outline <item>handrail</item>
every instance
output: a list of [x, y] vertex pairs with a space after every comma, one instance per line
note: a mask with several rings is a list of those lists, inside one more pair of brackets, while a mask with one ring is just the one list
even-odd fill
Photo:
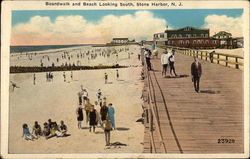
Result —
[[[157, 46], [164, 49], [169, 48], [175, 49], [179, 51], [179, 53], [190, 56], [194, 56], [201, 59], [207, 61], [211, 61], [209, 62], [213, 63], [217, 62], [216, 63], [224, 66], [229, 67], [229, 64], [234, 65], [236, 69], [239, 69], [239, 65], [240, 66], [244, 67], [244, 61], [240, 61], [238, 60], [243, 60], [244, 58], [240, 56], [236, 55], [225, 54], [219, 53], [214, 52], [214, 53], [206, 51], [199, 50], [195, 50], [188, 48], [174, 47], [168, 46], [164, 45], [166, 46], [160, 45], [162, 46]], [[225, 64], [223, 64], [219, 61], [225, 62]], [[224, 59], [222, 58], [220, 57], [224, 57]]]
[[[149, 118], [150, 122], [148, 123], [153, 124], [153, 123], [155, 124], [158, 135], [160, 138], [160, 142], [162, 146], [163, 144], [163, 149], [165, 154], [167, 151], [165, 144], [163, 141], [163, 138], [161, 130], [157, 119], [158, 119], [158, 118], [154, 109], [155, 106], [156, 108], [156, 103], [152, 97], [152, 93], [155, 93], [152, 89], [151, 87], [153, 87], [152, 84], [153, 86], [152, 80], [150, 76], [150, 72], [148, 71], [146, 63], [145, 58], [142, 58], [144, 62], [144, 68], [147, 80], [148, 85], [147, 90], [148, 88], [148, 99], [149, 109], [151, 110], [150, 113], [152, 113], [153, 119], [151, 117]], [[151, 143], [153, 143], [153, 148], [155, 152], [155, 150], [153, 138], [153, 129], [151, 127], [153, 125], [150, 125], [150, 134]], [[154, 121], [156, 122], [153, 122]]]

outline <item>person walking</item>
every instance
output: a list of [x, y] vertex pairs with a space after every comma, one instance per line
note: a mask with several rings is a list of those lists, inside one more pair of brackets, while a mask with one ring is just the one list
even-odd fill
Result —
[[107, 119], [108, 120], [103, 121], [103, 123], [102, 123], [104, 131], [105, 137], [106, 146], [109, 146], [110, 144], [110, 132], [112, 129], [112, 125], [111, 121]]
[[12, 87], [12, 91], [14, 91], [15, 88], [21, 88], [15, 84], [17, 83], [15, 83], [11, 81], [10, 82]]
[[174, 65], [175, 59], [175, 55], [174, 57], [175, 53], [175, 50], [172, 50], [172, 56], [171, 54], [169, 58], [170, 72], [171, 77], [172, 75], [172, 70], [174, 73], [176, 77], [178, 75], [176, 74]]
[[107, 84], [108, 78], [108, 76], [106, 72], [105, 72], [104, 76], [105, 80], [105, 84]]
[[169, 55], [166, 49], [161, 56], [162, 71], [162, 76], [166, 77], [164, 76], [166, 76], [167, 68], [167, 67], [169, 63]]
[[86, 119], [86, 123], [88, 123], [89, 119], [89, 113], [91, 109], [93, 106], [90, 102], [90, 101], [88, 98], [85, 105]]
[[88, 93], [86, 89], [83, 89], [82, 93], [83, 99], [83, 103], [84, 105], [87, 100], [88, 98]]
[[199, 86], [200, 78], [202, 73], [202, 69], [201, 64], [198, 60], [197, 57], [194, 57], [194, 61], [191, 65], [191, 70], [192, 80], [194, 84], [194, 88], [197, 93], [199, 93]]
[[108, 108], [108, 118], [111, 122], [112, 124], [112, 128], [115, 129], [116, 129], [115, 126], [115, 116], [114, 118], [115, 111], [114, 106], [113, 108], [112, 103], [109, 103]]
[[71, 70], [71, 80], [73, 80], [73, 72]]
[[116, 77], [118, 81], [119, 78], [119, 73], [117, 68], [116, 73]]
[[95, 132], [95, 126], [96, 126], [98, 121], [96, 109], [95, 111], [94, 107], [91, 107], [89, 114], [89, 131], [90, 133], [93, 126], [93, 132]]
[[79, 105], [76, 110], [76, 112], [78, 124], [77, 123], [78, 129], [81, 129], [82, 128], [81, 123], [83, 120], [83, 113], [82, 109], [84, 109], [80, 106], [82, 105]]
[[138, 54], [138, 59], [140, 62], [140, 58], [141, 54], [139, 52]]
[[79, 105], [82, 105], [82, 98], [83, 92], [81, 91], [77, 93], [78, 98], [79, 102]]
[[33, 83], [35, 86], [36, 82], [36, 76], [37, 75], [33, 74]]
[[63, 74], [64, 82], [66, 82], [66, 75], [64, 71]]
[[49, 74], [50, 73], [46, 72], [46, 82], [50, 81], [49, 80]]
[[216, 51], [213, 51], [209, 54], [210, 62], [213, 63], [213, 56], [215, 52]]
[[101, 89], [98, 89], [96, 96], [97, 94], [98, 103], [101, 99], [102, 93]]
[[103, 121], [107, 119], [108, 109], [109, 108], [105, 105], [103, 105], [100, 110], [101, 120]]
[[144, 51], [146, 61], [147, 67], [148, 70], [152, 70], [150, 58], [151, 56], [151, 51], [150, 50], [145, 48], [145, 53]]

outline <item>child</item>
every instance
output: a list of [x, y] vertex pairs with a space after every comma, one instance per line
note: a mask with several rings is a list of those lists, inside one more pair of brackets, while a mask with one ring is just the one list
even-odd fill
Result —
[[27, 140], [35, 141], [33, 140], [36, 139], [30, 132], [27, 124], [23, 124], [23, 133], [22, 137], [25, 137], [26, 141]]
[[44, 123], [43, 135], [46, 137], [50, 135], [50, 128], [47, 122]]
[[102, 94], [102, 93], [101, 89], [98, 89], [97, 94], [98, 101], [100, 101]]
[[110, 132], [112, 129], [112, 124], [110, 120], [105, 120], [103, 123], [103, 127], [105, 135], [106, 146], [109, 146], [110, 144]]
[[83, 128], [81, 127], [81, 123], [83, 120], [83, 113], [82, 109], [84, 109], [80, 106], [82, 105], [79, 105], [76, 110], [76, 112], [78, 124], [77, 123], [78, 129], [79, 129]]
[[65, 125], [63, 120], [61, 121], [60, 130], [64, 136], [66, 135], [67, 131], [67, 126]]
[[33, 127], [32, 134], [35, 133], [35, 136], [38, 137], [42, 135], [41, 127], [36, 120], [35, 123]]

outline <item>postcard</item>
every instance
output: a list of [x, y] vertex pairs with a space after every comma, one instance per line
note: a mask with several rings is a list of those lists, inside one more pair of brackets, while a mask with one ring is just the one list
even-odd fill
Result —
[[1, 47], [1, 158], [15, 158], [249, 158], [249, 3], [245, 1], [4, 1], [2, 6]]

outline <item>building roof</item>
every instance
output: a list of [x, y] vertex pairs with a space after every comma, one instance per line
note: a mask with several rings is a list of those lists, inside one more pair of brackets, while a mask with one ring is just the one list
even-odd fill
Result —
[[214, 35], [213, 36], [213, 37], [218, 36], [232, 36], [232, 34], [225, 31], [221, 31], [219, 32]]
[[128, 40], [128, 38], [113, 38], [113, 40]]
[[188, 28], [190, 28], [192, 30], [210, 30], [206, 28], [199, 28], [188, 26], [178, 29], [175, 30], [184, 30]]
[[164, 34], [164, 32], [160, 32], [162, 33], [156, 33], [153, 35], [160, 34]]
[[170, 30], [165, 30], [165, 32], [172, 31], [184, 31], [189, 28], [191, 30], [203, 30], [201, 31], [206, 30], [206, 31], [210, 29], [205, 28], [198, 28], [187, 26], [182, 28]]
[[192, 27], [186, 27], [182, 28], [174, 30], [166, 30], [165, 33], [167, 33], [168, 37], [171, 37], [172, 34], [199, 34], [197, 35], [202, 34], [209, 34], [209, 29], [200, 29]]

